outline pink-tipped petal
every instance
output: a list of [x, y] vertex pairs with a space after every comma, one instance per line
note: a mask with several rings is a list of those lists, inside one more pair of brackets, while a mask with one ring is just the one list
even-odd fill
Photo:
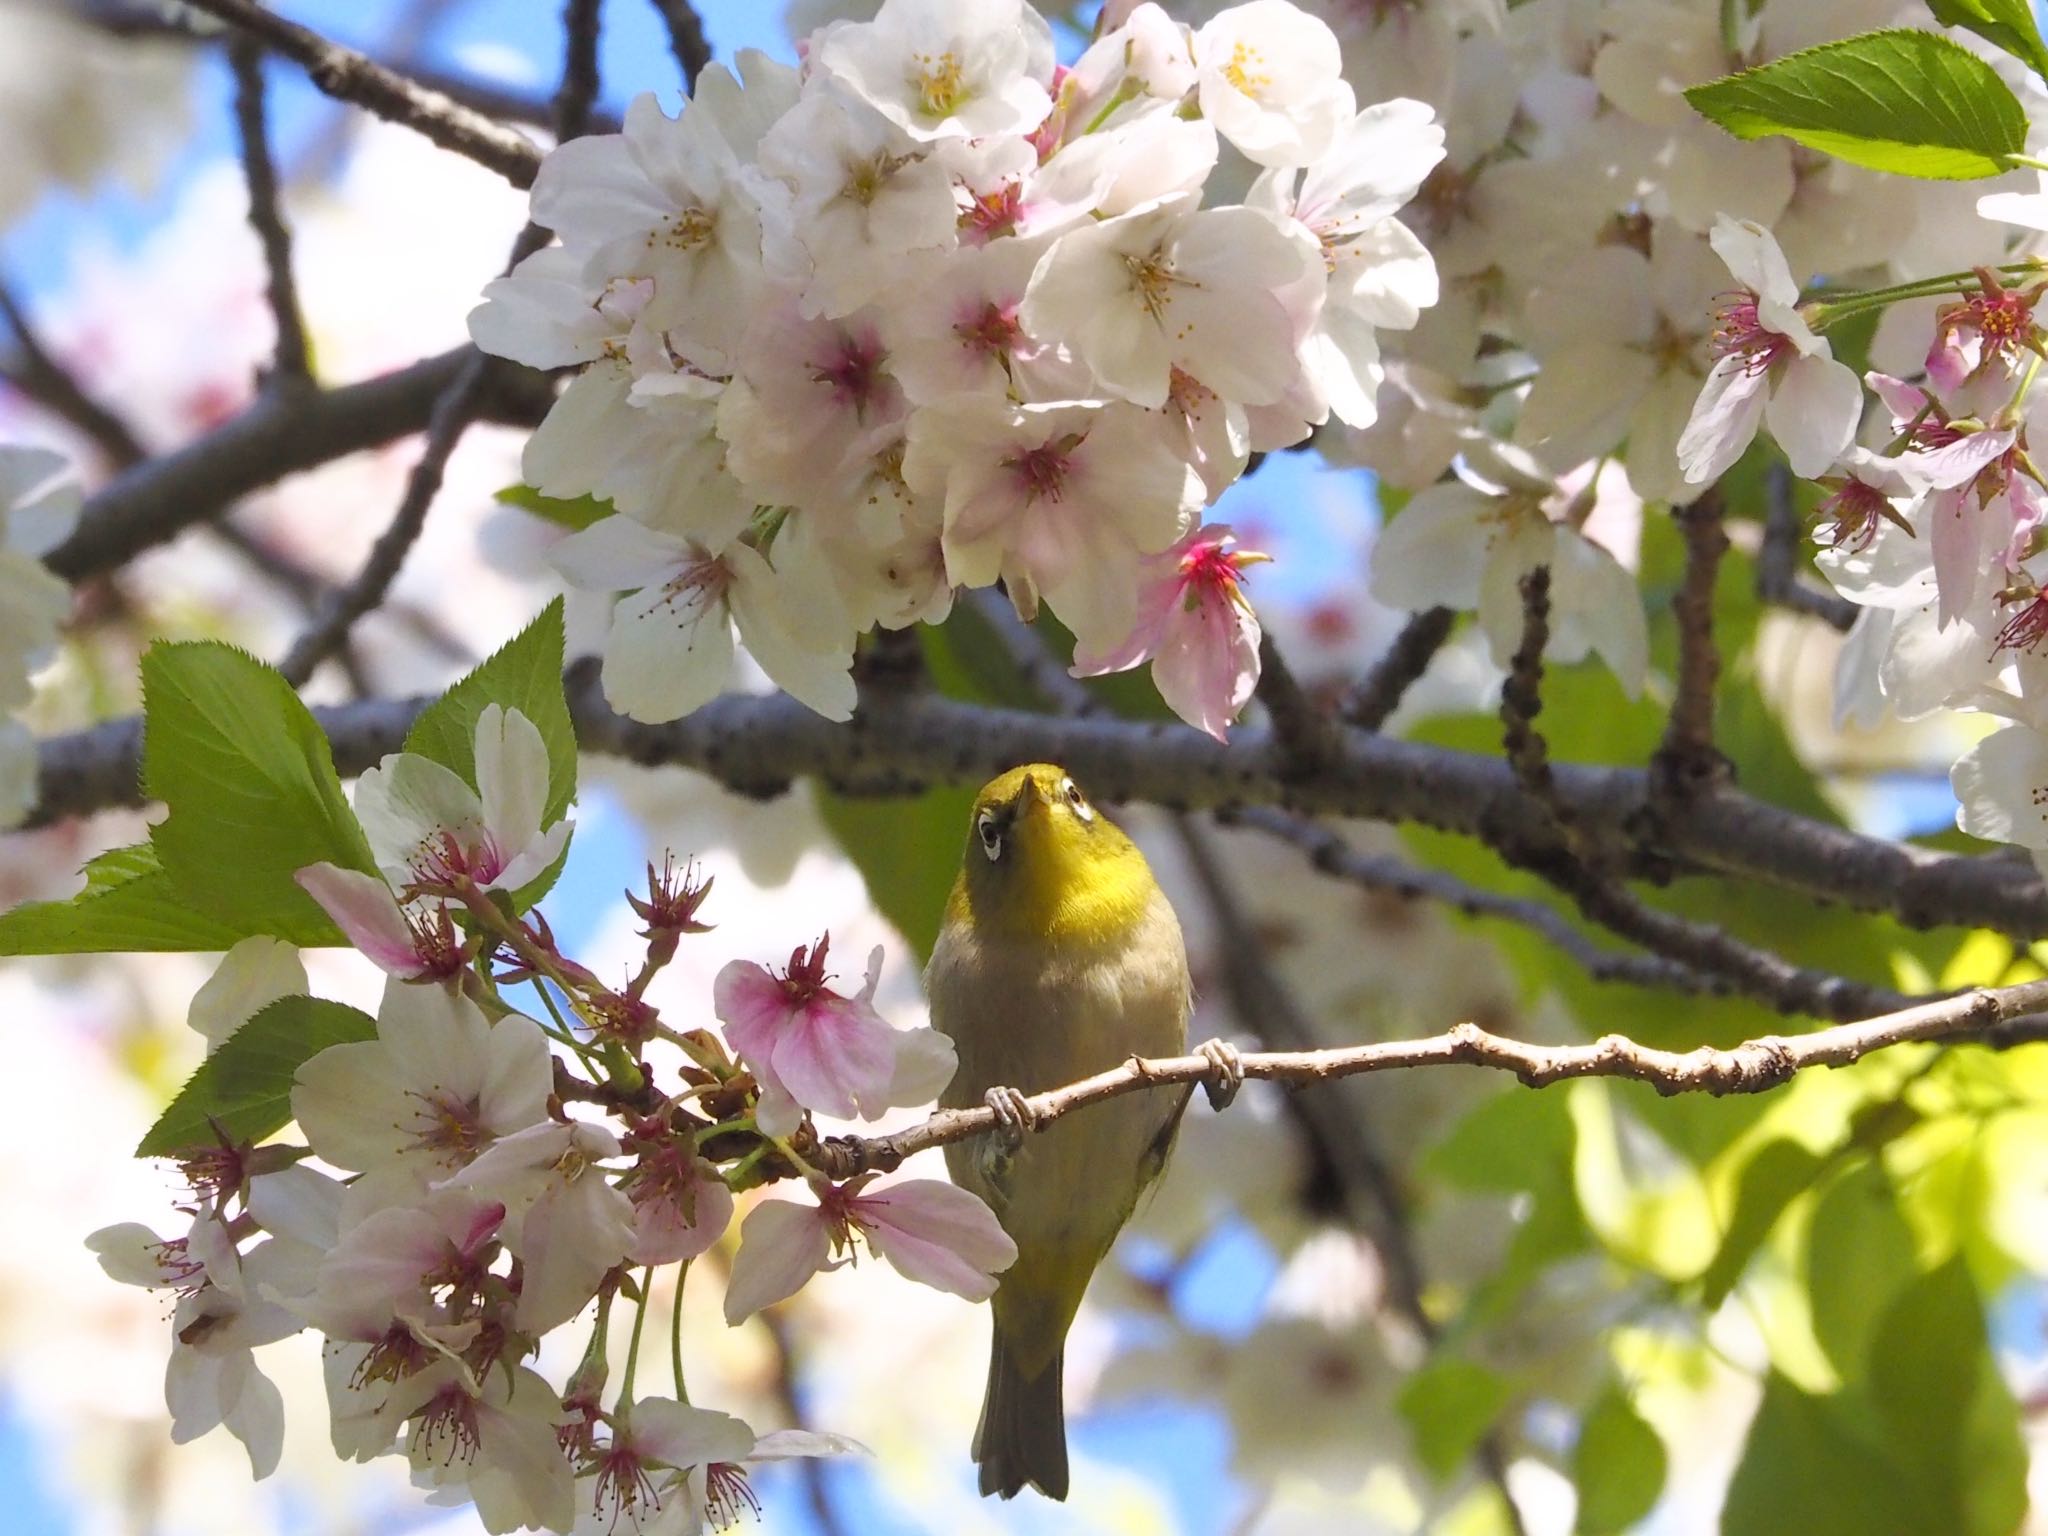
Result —
[[391, 889], [382, 878], [322, 862], [300, 869], [293, 878], [329, 914], [353, 945], [389, 975], [414, 980], [427, 970], [417, 952], [413, 935]]
[[825, 1213], [818, 1207], [771, 1199], [756, 1206], [742, 1224], [739, 1250], [734, 1258], [723, 1304], [728, 1323], [735, 1325], [761, 1309], [795, 1294], [810, 1278], [826, 1266], [831, 1255]]

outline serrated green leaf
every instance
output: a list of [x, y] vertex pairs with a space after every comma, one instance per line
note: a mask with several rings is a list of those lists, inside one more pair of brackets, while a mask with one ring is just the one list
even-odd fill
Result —
[[525, 629], [426, 708], [415, 721], [404, 742], [404, 749], [448, 766], [475, 789], [475, 736], [477, 719], [490, 703], [521, 711], [538, 728], [549, 755], [549, 789], [544, 820], [558, 820], [576, 796], [577, 745], [563, 687], [564, 639], [562, 599], [556, 598]]
[[238, 648], [215, 642], [155, 645], [142, 660], [145, 716], [144, 779], [147, 792], [166, 803], [170, 815], [152, 830], [151, 844], [172, 887], [202, 913], [233, 928], [235, 937], [267, 934], [304, 946], [337, 945], [342, 937], [322, 909], [295, 884], [296, 871], [321, 861], [374, 872], [373, 858], [341, 787], [324, 733], [283, 676]]
[[2048, 48], [2044, 45], [2030, 0], [1928, 0], [1930, 12], [1943, 24], [1962, 27], [1982, 37], [2024, 62], [2037, 74], [2048, 78]]
[[290, 1094], [296, 1072], [307, 1059], [334, 1045], [375, 1039], [376, 1021], [361, 1011], [334, 1001], [306, 996], [290, 996], [269, 1004], [230, 1035], [193, 1074], [136, 1148], [137, 1157], [173, 1156], [192, 1148], [216, 1144], [216, 1124], [236, 1141], [257, 1142], [281, 1129], [291, 1119]]
[[1662, 1493], [1667, 1469], [1667, 1454], [1661, 1438], [1620, 1391], [1608, 1389], [1583, 1418], [1572, 1458], [1572, 1475], [1578, 1491], [1577, 1531], [1583, 1536], [1609, 1536], [1625, 1529], [1648, 1515]]
[[149, 843], [108, 851], [86, 865], [86, 888], [71, 900], [23, 904], [0, 915], [0, 956], [131, 952], [224, 951], [245, 935], [233, 925], [220, 922], [194, 909], [163, 872]]
[[1475, 1445], [1495, 1422], [1513, 1395], [1511, 1386], [1499, 1372], [1453, 1355], [1439, 1355], [1411, 1375], [1401, 1388], [1396, 1404], [1413, 1431], [1418, 1458], [1437, 1479], [1447, 1478], [1464, 1464]]
[[616, 510], [611, 502], [591, 495], [568, 499], [550, 497], [524, 484], [514, 484], [497, 492], [494, 499], [502, 503], [516, 506], [557, 525], [579, 531], [613, 514]]
[[1738, 138], [1755, 139], [1777, 135], [1876, 170], [1931, 179], [1974, 179], [2002, 174], [2025, 147], [2027, 123], [2021, 104], [1988, 63], [1949, 39], [1930, 32], [1900, 29], [1863, 34], [1807, 49], [1684, 92], [1696, 110]]

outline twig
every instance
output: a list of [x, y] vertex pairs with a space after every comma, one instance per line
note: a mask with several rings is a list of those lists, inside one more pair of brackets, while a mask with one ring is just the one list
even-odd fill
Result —
[[194, 8], [234, 26], [302, 67], [315, 87], [331, 97], [358, 105], [378, 116], [414, 130], [441, 147], [483, 165], [521, 189], [531, 186], [542, 156], [538, 148], [523, 135], [466, 106], [309, 29], [278, 16], [251, 0], [186, 0]]
[[698, 79], [711, 61], [712, 53], [702, 22], [691, 0], [650, 0], [668, 30], [672, 49], [682, 74], [685, 94], [693, 93]]
[[[726, 695], [678, 721], [653, 726], [619, 717], [604, 702], [595, 664], [578, 664], [564, 678], [582, 749], [647, 765], [692, 767], [743, 793], [769, 797], [806, 775], [850, 795], [908, 795], [943, 784], [975, 784], [1022, 761], [1061, 762], [1099, 801], [1136, 801], [1185, 810], [1253, 804], [1427, 826], [1462, 835], [1517, 838], [1544, 825], [1499, 757], [1351, 732], [1327, 773], [1283, 785], [1275, 743], [1259, 728], [1239, 728], [1228, 747], [1176, 724], [1056, 716], [905, 692], [869, 701], [851, 724], [831, 723], [784, 696]], [[1863, 910], [1888, 912], [1917, 927], [1985, 927], [2026, 941], [2048, 932], [2048, 896], [2029, 860], [1939, 852], [1858, 834], [1727, 790], [1705, 797], [1644, 847], [1647, 774], [1637, 769], [1558, 764], [1552, 770], [1557, 799], [1607, 869], [1626, 870], [1632, 858], [1754, 882]], [[130, 717], [40, 743], [38, 821], [141, 802], [136, 773], [141, 720]], [[343, 774], [358, 773], [394, 749], [427, 698], [387, 698], [316, 710]]]
[[1514, 898], [1466, 883], [1437, 870], [1411, 864], [1390, 855], [1369, 854], [1352, 847], [1337, 831], [1311, 820], [1268, 807], [1249, 807], [1233, 813], [1219, 813], [1219, 820], [1252, 828], [1286, 841], [1302, 850], [1317, 870], [1370, 890], [1386, 892], [1405, 899], [1434, 901], [1471, 917], [1505, 920], [1529, 928], [1595, 980], [1702, 995], [1722, 995], [1733, 989], [1725, 977], [1695, 969], [1665, 956], [1614, 951], [1595, 943], [1559, 912], [1539, 902]]
[[1346, 721], [1360, 729], [1374, 732], [1382, 728], [1413, 684], [1421, 678], [1452, 632], [1457, 614], [1445, 606], [1420, 611], [1410, 619], [1359, 686], [1343, 710]]
[[1756, 592], [1762, 601], [1819, 619], [1837, 630], [1846, 632], [1856, 621], [1862, 609], [1833, 592], [1818, 590], [1800, 581], [1795, 573], [1802, 533], [1793, 500], [1793, 478], [1787, 465], [1773, 464], [1767, 472], [1764, 532], [1756, 564]]
[[475, 352], [435, 402], [422, 452], [410, 475], [400, 505], [354, 579], [331, 596], [310, 628], [295, 642], [277, 668], [295, 687], [303, 684], [321, 662], [345, 641], [354, 623], [382, 603], [405, 558], [423, 530], [426, 515], [442, 483], [447, 463], [467, 428], [475, 419], [493, 360]]
[[[1901, 994], [1795, 964], [1769, 950], [1746, 943], [1711, 925], [1685, 919], [1642, 903], [1601, 863], [1558, 794], [1545, 739], [1534, 723], [1541, 710], [1542, 655], [1548, 638], [1549, 570], [1538, 566], [1520, 580], [1524, 617], [1523, 634], [1501, 691], [1504, 752], [1519, 784], [1543, 817], [1531, 836], [1487, 838], [1504, 858], [1537, 874], [1570, 896], [1587, 918], [1659, 955], [1722, 977], [1736, 990], [1782, 1011], [1843, 1020], [1898, 1006], [1904, 1001]], [[1656, 805], [1656, 776], [1652, 771], [1652, 805]]]
[[238, 35], [229, 45], [228, 56], [235, 83], [234, 109], [249, 200], [249, 222], [261, 245], [268, 277], [267, 295], [276, 330], [274, 368], [266, 384], [274, 380], [301, 383], [310, 380], [309, 350], [293, 272], [291, 237], [282, 215], [278, 180], [268, 141], [262, 47], [252, 38]]
[[86, 393], [73, 374], [46, 347], [20, 303], [6, 286], [0, 283], [0, 315], [13, 333], [18, 359], [0, 374], [19, 393], [58, 416], [91, 439], [114, 469], [125, 469], [147, 458], [147, 451], [124, 419]]
[[592, 112], [600, 87], [597, 53], [601, 23], [601, 0], [565, 0], [562, 21], [565, 57], [560, 83], [551, 107], [552, 124], [558, 142], [589, 132]]
[[1653, 780], [1661, 785], [1666, 815], [1676, 811], [1702, 791], [1732, 778], [1731, 765], [1714, 745], [1715, 696], [1722, 664], [1714, 631], [1714, 595], [1720, 564], [1728, 548], [1719, 490], [1711, 490], [1688, 505], [1672, 508], [1687, 545], [1683, 583], [1674, 601], [1679, 650], [1675, 693], [1661, 747], [1651, 761]]
[[[1549, 1046], [1504, 1038], [1467, 1021], [1433, 1037], [1304, 1051], [1245, 1053], [1240, 1057], [1245, 1077], [1301, 1085], [1378, 1071], [1467, 1064], [1507, 1072], [1532, 1089], [1581, 1078], [1616, 1077], [1647, 1083], [1664, 1095], [1697, 1092], [1718, 1096], [1767, 1091], [1814, 1067], [1846, 1067], [1872, 1053], [1911, 1042], [1965, 1042], [2003, 1022], [2048, 1009], [2048, 980], [1999, 989], [1977, 989], [1871, 1018], [1790, 1036], [1763, 1036], [1726, 1049], [1703, 1047], [1679, 1053], [1645, 1046], [1617, 1034], [1587, 1044]], [[977, 1108], [938, 1111], [919, 1124], [883, 1137], [833, 1137], [816, 1147], [813, 1158], [835, 1180], [870, 1170], [890, 1171], [919, 1152], [984, 1135], [998, 1127], [994, 1110]], [[1026, 1099], [1027, 1121], [1036, 1131], [1066, 1113], [1125, 1094], [1166, 1084], [1203, 1082], [1215, 1073], [1215, 1064], [1203, 1055], [1157, 1059], [1134, 1058], [1123, 1065]]]
[[1285, 751], [1291, 774], [1312, 775], [1330, 762], [1336, 746], [1332, 720], [1320, 710], [1295, 677], [1269, 633], [1262, 633], [1260, 643], [1260, 674], [1256, 692], [1266, 710], [1275, 737]]
[[[56, 574], [74, 582], [119, 566], [195, 524], [212, 519], [245, 494], [291, 475], [422, 430], [436, 400], [477, 352], [466, 345], [395, 372], [335, 389], [263, 395], [236, 417], [184, 447], [133, 466], [88, 499], [75, 531], [44, 558]], [[484, 415], [530, 426], [546, 412], [550, 397], [543, 376], [507, 365], [494, 376]]]

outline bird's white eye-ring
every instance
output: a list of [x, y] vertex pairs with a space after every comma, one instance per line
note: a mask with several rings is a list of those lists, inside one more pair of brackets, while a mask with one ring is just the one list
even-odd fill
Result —
[[1001, 856], [1003, 849], [1003, 834], [991, 813], [984, 811], [976, 819], [976, 833], [986, 855], [991, 862], [997, 861]]
[[1093, 821], [1094, 811], [1071, 778], [1064, 778], [1061, 783], [1061, 793], [1076, 816], [1085, 823]]

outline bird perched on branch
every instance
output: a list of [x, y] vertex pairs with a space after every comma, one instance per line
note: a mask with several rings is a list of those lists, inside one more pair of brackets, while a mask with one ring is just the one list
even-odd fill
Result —
[[[987, 783], [976, 798], [962, 863], [926, 975], [933, 1023], [956, 1043], [958, 1068], [942, 1104], [993, 1107], [1006, 1134], [945, 1148], [952, 1179], [990, 1205], [1019, 1250], [992, 1298], [993, 1336], [986, 1396], [973, 1445], [981, 1493], [1011, 1497], [1028, 1484], [1059, 1500], [1070, 1486], [1061, 1391], [1064, 1344], [1090, 1277], [1166, 1159], [1190, 1088], [1164, 1085], [1089, 1106], [1035, 1128], [1026, 1097], [1122, 1064], [1131, 1058], [1183, 1053], [1192, 996], [1183, 938], [1174, 910], [1133, 841], [1095, 810], [1061, 767], [1033, 763]], [[1218, 1066], [1212, 1098], [1235, 1090], [1237, 1073], [1229, 1048], [1211, 1044]]]

